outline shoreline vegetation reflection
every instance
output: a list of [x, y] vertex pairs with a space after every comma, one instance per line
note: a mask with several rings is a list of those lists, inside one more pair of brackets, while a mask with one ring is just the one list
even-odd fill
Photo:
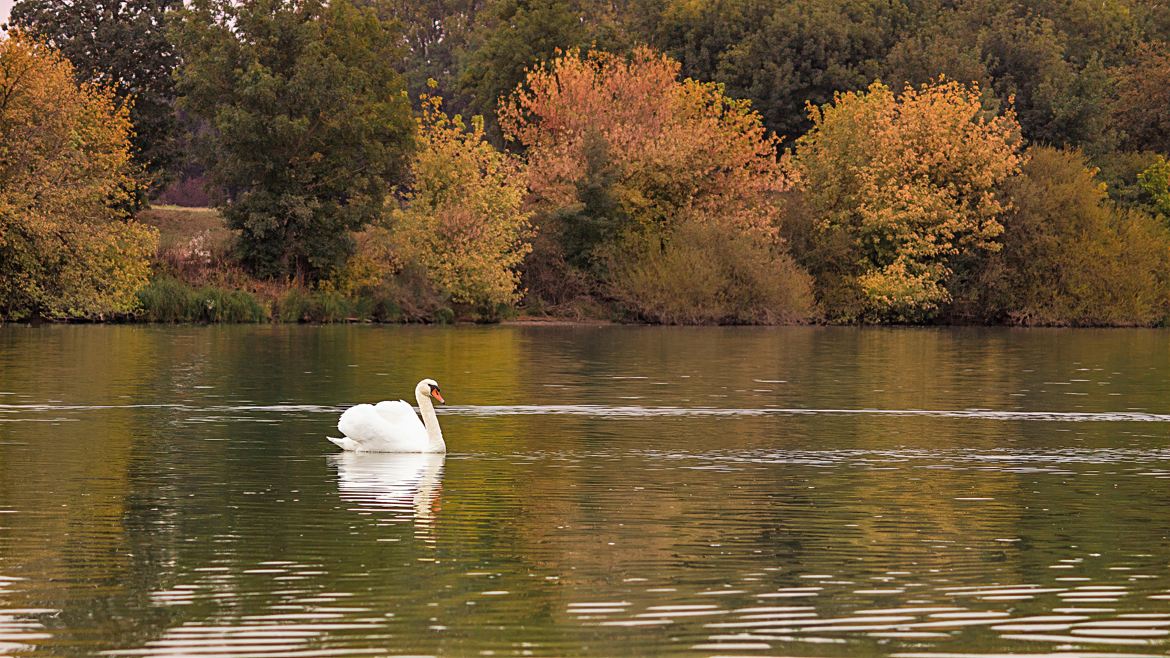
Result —
[[[1170, 508], [1169, 346], [1157, 330], [1090, 330], [598, 327], [194, 326], [93, 325], [0, 329], [0, 654], [264, 657], [408, 655], [908, 657], [1035, 655], [1127, 658], [1164, 655], [1170, 644], [1170, 565], [1163, 511]], [[347, 454], [327, 443], [341, 408], [408, 390], [423, 372], [440, 380], [453, 407], [440, 408], [448, 455]]]

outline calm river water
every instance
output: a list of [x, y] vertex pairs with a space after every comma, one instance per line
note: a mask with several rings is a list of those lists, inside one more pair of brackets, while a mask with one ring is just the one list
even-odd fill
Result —
[[[0, 326], [0, 655], [296, 657], [366, 655], [513, 656], [984, 656], [988, 655], [1165, 656], [1170, 644], [1170, 333], [1151, 331], [782, 328], [496, 327], [304, 327]], [[441, 383], [449, 405], [438, 411], [450, 451], [445, 457], [340, 454], [328, 441], [340, 411], [353, 403], [410, 397], [415, 381], [430, 376]]]

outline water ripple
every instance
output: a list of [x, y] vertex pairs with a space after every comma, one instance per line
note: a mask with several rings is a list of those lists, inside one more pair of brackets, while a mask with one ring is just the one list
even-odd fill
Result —
[[[442, 407], [441, 415], [485, 418], [504, 416], [581, 416], [605, 418], [721, 417], [800, 416], [858, 416], [923, 417], [1010, 421], [1069, 422], [1117, 422], [1170, 423], [1170, 414], [1129, 411], [1074, 412], [1052, 411], [1022, 411], [983, 409], [951, 409], [817, 408], [786, 407], [740, 408], [578, 404], [574, 405], [451, 405]], [[287, 404], [256, 405], [252, 404], [222, 405], [171, 404], [86, 405], [74, 404], [0, 404], [0, 413], [88, 411], [119, 409], [163, 409], [209, 413], [252, 412], [339, 414], [349, 405]]]

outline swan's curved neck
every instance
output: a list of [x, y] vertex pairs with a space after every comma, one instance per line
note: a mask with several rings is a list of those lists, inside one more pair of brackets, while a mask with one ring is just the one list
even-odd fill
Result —
[[428, 452], [445, 452], [445, 444], [436, 414], [430, 396], [425, 394], [421, 391], [416, 391], [416, 398], [428, 437]]

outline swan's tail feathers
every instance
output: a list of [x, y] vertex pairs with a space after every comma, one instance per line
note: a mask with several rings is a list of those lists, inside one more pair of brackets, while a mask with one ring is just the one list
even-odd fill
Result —
[[344, 450], [351, 451], [355, 451], [359, 450], [359, 445], [351, 439], [347, 437], [338, 438], [330, 437], [325, 437], [330, 441]]

